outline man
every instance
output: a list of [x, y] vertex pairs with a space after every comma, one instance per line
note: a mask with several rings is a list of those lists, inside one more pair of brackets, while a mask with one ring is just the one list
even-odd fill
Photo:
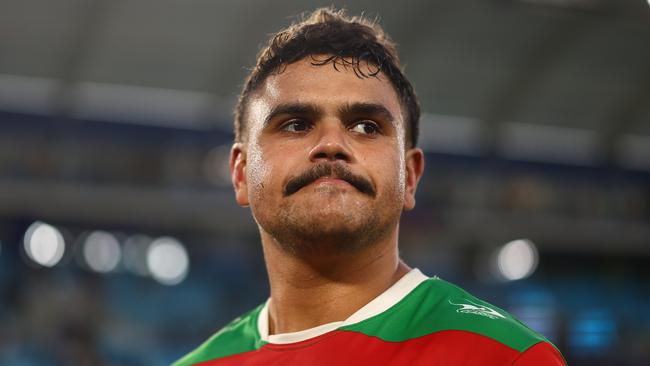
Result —
[[230, 165], [236, 200], [242, 206], [250, 206], [259, 228], [270, 284], [270, 300], [232, 322], [174, 365], [476, 365], [552, 366], [565, 364], [558, 351], [546, 340], [503, 311], [438, 278], [430, 278], [398, 259], [398, 229], [401, 212], [415, 207], [415, 192], [424, 167], [424, 153], [416, 147], [420, 110], [411, 85], [401, 71], [394, 45], [378, 26], [362, 18], [349, 18], [341, 12], [320, 8], [307, 19], [275, 35], [261, 53], [241, 95], [236, 114], [236, 140], [231, 153]]

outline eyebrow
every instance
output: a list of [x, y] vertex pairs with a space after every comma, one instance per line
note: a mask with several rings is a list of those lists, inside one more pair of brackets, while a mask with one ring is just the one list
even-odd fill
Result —
[[268, 125], [270, 121], [280, 115], [291, 115], [314, 116], [319, 116], [323, 114], [323, 109], [313, 104], [296, 102], [297, 103], [283, 103], [278, 105], [274, 107], [266, 117], [264, 121], [264, 126]]
[[[347, 103], [339, 107], [337, 111], [340, 117], [353, 116], [378, 116], [392, 124], [396, 121], [394, 116], [386, 107], [379, 103], [361, 102], [355, 102], [353, 103]], [[324, 115], [324, 110], [320, 107], [314, 104], [308, 103], [295, 102], [293, 103], [281, 103], [274, 107], [266, 117], [264, 121], [264, 126], [266, 126], [275, 118], [282, 115], [291, 115], [310, 116], [314, 118]]]
[[383, 119], [392, 124], [396, 120], [392, 114], [386, 107], [381, 104], [375, 103], [366, 103], [360, 102], [358, 103], [349, 103], [344, 105], [339, 108], [338, 112], [340, 116], [359, 115], [379, 116]]

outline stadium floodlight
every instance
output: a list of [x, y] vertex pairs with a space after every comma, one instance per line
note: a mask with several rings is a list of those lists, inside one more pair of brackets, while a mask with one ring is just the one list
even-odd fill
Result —
[[140, 276], [148, 277], [150, 274], [147, 264], [147, 253], [149, 246], [153, 239], [143, 234], [135, 234], [130, 236], [124, 241], [123, 252], [123, 263], [125, 268], [130, 272]]
[[53, 226], [36, 220], [25, 232], [23, 243], [25, 252], [30, 260], [39, 265], [46, 267], [54, 267], [61, 259], [65, 251], [65, 241], [60, 231]]
[[538, 263], [538, 252], [533, 242], [527, 239], [519, 239], [507, 243], [498, 249], [496, 253], [496, 268], [498, 271], [498, 276], [503, 279], [509, 281], [513, 281], [523, 279], [531, 275], [536, 270]]
[[153, 241], [149, 247], [147, 253], [147, 265], [151, 276], [159, 282], [166, 285], [174, 285], [183, 281], [189, 272], [189, 258], [186, 250], [183, 244], [176, 239], [169, 237], [162, 237]]
[[121, 248], [117, 239], [111, 233], [103, 231], [93, 231], [85, 238], [83, 249], [83, 253], [84, 261], [91, 270], [101, 273], [107, 273], [115, 270], [121, 259]]

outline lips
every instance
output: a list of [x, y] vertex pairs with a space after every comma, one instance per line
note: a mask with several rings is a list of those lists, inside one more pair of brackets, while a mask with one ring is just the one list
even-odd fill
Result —
[[328, 175], [327, 177], [323, 177], [319, 178], [310, 184], [336, 184], [351, 185], [350, 183], [342, 179], [334, 177], [330, 177]]
[[311, 186], [317, 187], [318, 186], [345, 186], [357, 189], [353, 184], [341, 178], [333, 176], [324, 176], [314, 180], [310, 183], [308, 183], [298, 189], [298, 190], [302, 190], [304, 188]]

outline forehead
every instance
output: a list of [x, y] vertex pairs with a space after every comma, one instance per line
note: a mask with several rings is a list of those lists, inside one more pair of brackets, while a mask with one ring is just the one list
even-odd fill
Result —
[[[299, 102], [318, 105], [325, 110], [336, 108], [343, 104], [347, 104], [356, 102], [381, 104], [385, 107], [399, 120], [398, 124], [403, 126], [403, 114], [398, 96], [390, 80], [381, 72], [375, 76], [359, 77], [351, 66], [347, 65], [330, 63], [322, 65], [314, 65], [309, 57], [288, 65], [279, 72], [269, 75], [262, 85], [253, 93], [250, 102], [248, 122], [252, 125], [264, 118], [274, 106], [283, 103]], [[374, 66], [361, 62], [359, 66], [366, 74], [375, 70]]]

